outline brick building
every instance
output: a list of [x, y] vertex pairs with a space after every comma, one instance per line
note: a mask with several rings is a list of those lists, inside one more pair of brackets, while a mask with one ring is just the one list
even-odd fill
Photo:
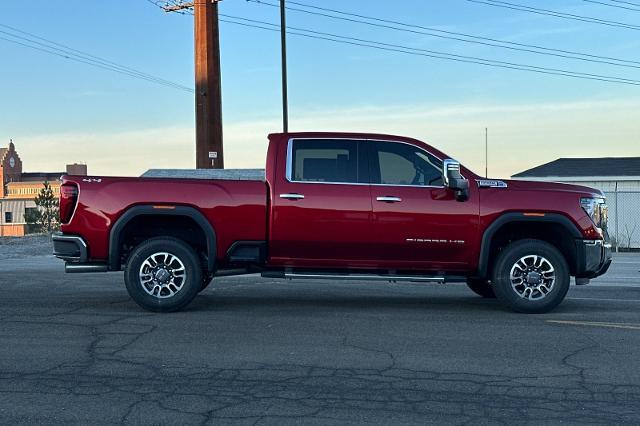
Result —
[[[34, 200], [42, 188], [45, 181], [50, 182], [54, 195], [59, 196], [60, 185], [59, 178], [66, 172], [43, 172], [27, 173], [23, 172], [23, 164], [12, 140], [7, 148], [0, 148], [0, 236], [23, 236], [27, 232], [25, 220], [25, 212], [29, 209], [36, 209]], [[67, 165], [67, 174], [82, 175], [87, 175], [87, 166], [82, 164]]]

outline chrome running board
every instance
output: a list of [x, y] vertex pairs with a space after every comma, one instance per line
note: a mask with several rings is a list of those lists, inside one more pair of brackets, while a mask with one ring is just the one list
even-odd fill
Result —
[[87, 273], [104, 272], [108, 272], [108, 265], [101, 263], [75, 263], [65, 262], [65, 273]]
[[404, 282], [426, 282], [443, 283], [451, 281], [464, 281], [464, 277], [450, 276], [399, 275], [395, 274], [343, 274], [323, 273], [305, 272], [283, 271], [267, 271], [262, 273], [262, 277], [269, 278], [300, 279], [350, 280], [371, 281]]

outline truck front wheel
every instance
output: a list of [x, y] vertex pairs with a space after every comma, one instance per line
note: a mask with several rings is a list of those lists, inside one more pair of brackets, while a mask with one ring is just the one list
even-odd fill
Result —
[[128, 259], [124, 275], [126, 287], [129, 294], [138, 305], [147, 310], [155, 312], [170, 312], [179, 310], [185, 307], [195, 298], [202, 286], [202, 269], [196, 252], [188, 245], [179, 239], [168, 237], [158, 237], [145, 241], [135, 248]]
[[543, 313], [551, 311], [564, 300], [570, 285], [570, 277], [568, 265], [562, 253], [552, 245], [541, 240], [527, 239], [514, 242], [503, 249], [497, 258], [494, 266], [492, 283], [494, 291], [498, 300], [515, 311], [525, 313]]

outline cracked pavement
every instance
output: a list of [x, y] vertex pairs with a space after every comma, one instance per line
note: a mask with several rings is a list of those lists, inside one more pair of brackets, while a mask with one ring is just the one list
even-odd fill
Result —
[[99, 424], [288, 424], [428, 423], [519, 424], [534, 423], [603, 424], [640, 422], [640, 330], [546, 322], [552, 320], [640, 325], [640, 287], [632, 274], [640, 268], [632, 256], [622, 279], [584, 287], [572, 286], [567, 299], [555, 312], [544, 315], [524, 315], [507, 312], [494, 301], [478, 298], [463, 285], [272, 280], [248, 277], [218, 279], [182, 313], [154, 314], [143, 311], [128, 298], [121, 273], [64, 275], [62, 262], [42, 255], [16, 265], [15, 260], [0, 259], [0, 424]]

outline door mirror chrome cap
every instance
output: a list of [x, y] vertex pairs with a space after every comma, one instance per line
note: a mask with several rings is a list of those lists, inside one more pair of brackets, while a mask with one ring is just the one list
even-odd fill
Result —
[[458, 201], [466, 201], [469, 196], [469, 182], [460, 174], [460, 163], [452, 159], [445, 159], [443, 162], [443, 180], [445, 187], [446, 187], [455, 191], [456, 199]]
[[443, 162], [443, 179], [445, 187], [450, 187], [452, 179], [461, 178], [460, 169], [460, 163], [455, 160], [451, 159], [445, 159]]

